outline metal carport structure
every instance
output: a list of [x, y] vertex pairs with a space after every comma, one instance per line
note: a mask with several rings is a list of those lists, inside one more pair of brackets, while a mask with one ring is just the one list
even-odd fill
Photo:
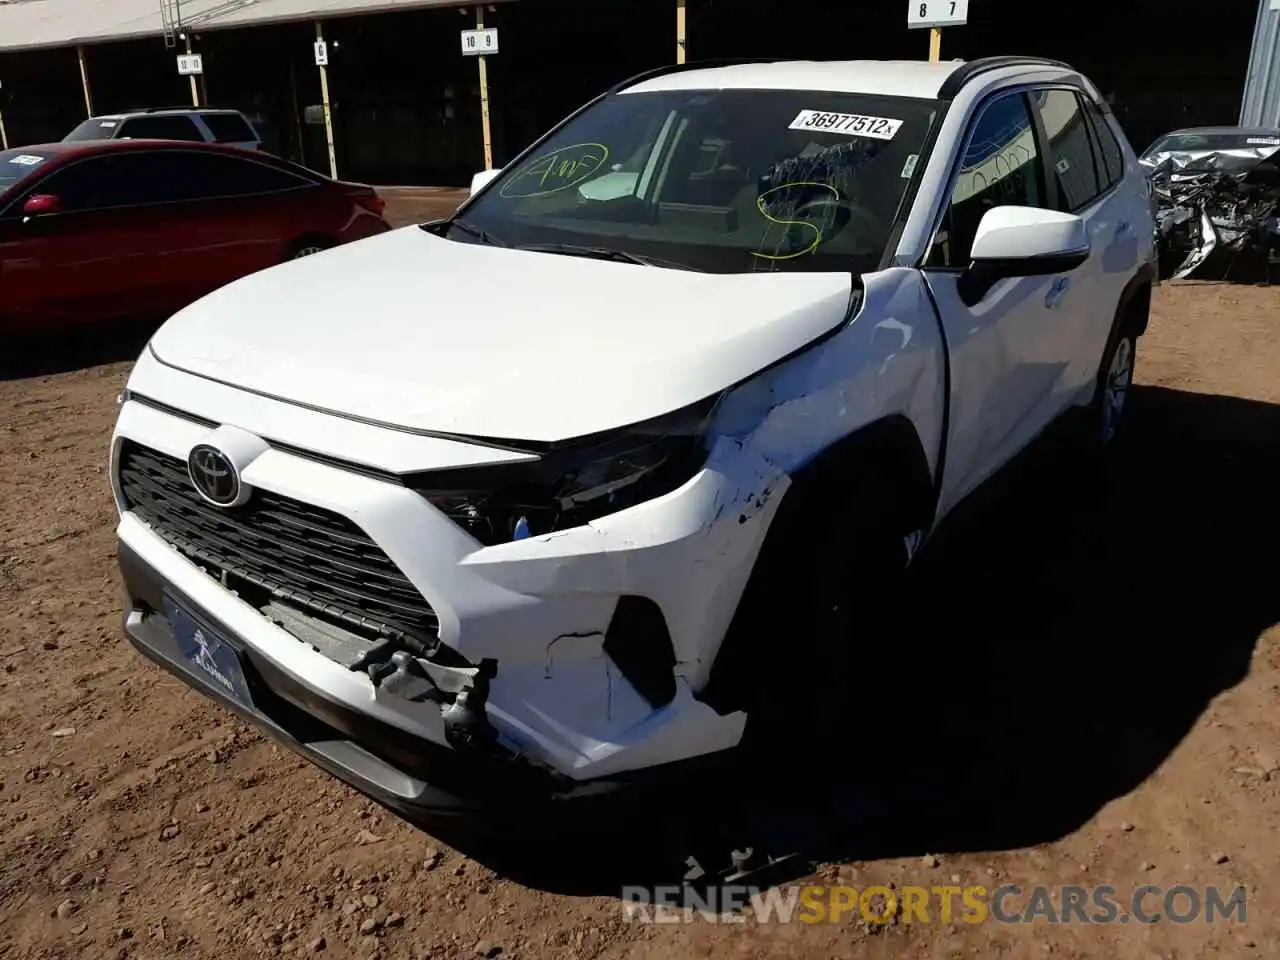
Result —
[[[94, 44], [160, 37], [168, 48], [181, 42], [186, 54], [194, 53], [190, 34], [285, 23], [314, 21], [317, 41], [324, 41], [323, 24], [326, 20], [433, 8], [475, 6], [477, 28], [482, 28], [484, 8], [509, 0], [490, 0], [482, 4], [469, 4], [464, 0], [97, 0], [87, 4], [80, 0], [0, 0], [0, 53], [75, 47], [87, 115], [95, 113], [86, 47]], [[330, 174], [337, 176], [326, 67], [317, 56], [323, 101]], [[486, 165], [492, 165], [484, 57], [478, 56]], [[190, 76], [192, 106], [202, 105], [195, 75]], [[0, 113], [0, 147], [7, 146], [3, 117]]]

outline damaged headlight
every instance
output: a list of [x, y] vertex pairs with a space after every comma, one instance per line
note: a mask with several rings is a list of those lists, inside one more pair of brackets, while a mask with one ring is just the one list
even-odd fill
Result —
[[705, 462], [708, 453], [704, 440], [706, 428], [719, 396], [671, 414], [616, 431], [543, 447], [534, 462], [426, 473], [406, 478], [407, 483], [486, 546], [575, 527], [676, 490], [691, 478]]

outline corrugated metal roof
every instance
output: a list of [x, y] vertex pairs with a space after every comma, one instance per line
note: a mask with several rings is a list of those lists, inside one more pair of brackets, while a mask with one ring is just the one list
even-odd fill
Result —
[[1271, 0], [1259, 0], [1259, 7], [1252, 44], [1240, 118], [1241, 125], [1275, 128], [1280, 127], [1280, 10], [1271, 9]]
[[[0, 51], [54, 47], [161, 35], [163, 31], [162, 0], [0, 0]], [[334, 17], [434, 7], [467, 5], [465, 0], [181, 0], [181, 20], [193, 29], [210, 30], [286, 21], [326, 19]]]

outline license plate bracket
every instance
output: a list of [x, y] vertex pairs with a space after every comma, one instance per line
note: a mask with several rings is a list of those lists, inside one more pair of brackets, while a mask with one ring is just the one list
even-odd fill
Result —
[[243, 706], [252, 707], [253, 701], [244, 671], [240, 652], [206, 623], [169, 596], [164, 595], [164, 610], [180, 652], [191, 672]]

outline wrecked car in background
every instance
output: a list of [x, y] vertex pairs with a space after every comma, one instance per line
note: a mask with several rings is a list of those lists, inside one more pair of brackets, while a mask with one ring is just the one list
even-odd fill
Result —
[[1161, 276], [1173, 279], [1185, 278], [1269, 282], [1280, 258], [1280, 230], [1277, 219], [1280, 208], [1279, 130], [1233, 127], [1208, 127], [1174, 131], [1160, 138], [1141, 156], [1155, 199]]

